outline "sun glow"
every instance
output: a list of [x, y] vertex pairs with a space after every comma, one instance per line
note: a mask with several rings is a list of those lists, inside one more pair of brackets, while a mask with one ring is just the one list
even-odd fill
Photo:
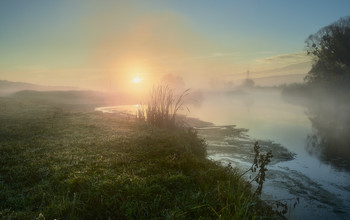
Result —
[[135, 83], [139, 83], [143, 80], [142, 79], [138, 77], [134, 77], [136, 78], [133, 78], [132, 82]]

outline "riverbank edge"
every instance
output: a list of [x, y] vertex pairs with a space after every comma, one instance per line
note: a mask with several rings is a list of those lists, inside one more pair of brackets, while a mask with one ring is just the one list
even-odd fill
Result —
[[164, 218], [195, 219], [202, 218], [249, 219], [274, 217], [273, 210], [257, 197], [253, 195], [250, 184], [240, 178], [237, 170], [207, 159], [205, 142], [199, 138], [194, 130], [186, 128], [170, 130], [159, 129], [130, 119], [119, 117], [115, 114], [105, 114], [97, 112], [79, 112], [59, 109], [54, 105], [44, 104], [10, 98], [0, 98], [1, 105], [0, 114], [0, 156], [1, 160], [0, 177], [0, 217], [10, 219], [24, 219], [42, 217], [49, 219], [101, 219], [116, 218], [120, 219], [137, 218]]

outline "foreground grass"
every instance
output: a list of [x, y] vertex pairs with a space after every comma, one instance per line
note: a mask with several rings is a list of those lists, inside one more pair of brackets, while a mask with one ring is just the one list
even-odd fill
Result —
[[205, 145], [194, 132], [183, 129], [169, 131], [160, 129], [113, 115], [94, 112], [73, 112], [66, 110], [59, 110], [52, 105], [27, 102], [9, 98], [0, 98], [0, 219], [32, 219], [39, 216], [49, 219], [204, 219], [212, 218], [235, 219], [258, 219], [273, 215], [271, 210], [256, 197], [252, 195], [250, 185], [240, 179], [234, 169], [225, 168], [214, 162], [206, 159]]

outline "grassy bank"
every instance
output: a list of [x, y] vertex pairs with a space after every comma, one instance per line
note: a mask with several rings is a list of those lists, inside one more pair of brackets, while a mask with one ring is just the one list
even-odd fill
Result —
[[10, 98], [0, 98], [0, 219], [32, 219], [42, 215], [47, 219], [149, 219], [153, 218], [164, 219], [205, 219], [209, 218], [244, 219], [264, 218], [271, 215], [270, 209], [262, 204], [258, 198], [252, 195], [250, 185], [240, 179], [234, 169], [226, 168], [206, 158], [205, 144], [193, 131], [184, 129], [164, 130], [112, 114], [105, 114], [97, 112], [77, 112], [59, 109], [53, 105], [36, 103]]

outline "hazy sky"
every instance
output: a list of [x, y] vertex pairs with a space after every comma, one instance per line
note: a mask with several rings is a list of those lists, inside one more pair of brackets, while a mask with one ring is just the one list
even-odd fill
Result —
[[143, 84], [151, 84], [169, 74], [182, 77], [188, 87], [222, 86], [246, 77], [246, 71], [250, 70], [250, 77], [257, 78], [279, 75], [306, 74], [310, 67], [310, 59], [305, 56], [304, 47], [304, 40], [319, 29], [337, 20], [341, 17], [350, 15], [350, 0], [331, 0], [327, 1], [317, 0], [227, 0], [161, 0], [117, 1], [59, 0], [55, 1], [45, 0], [1, 0], [0, 8], [0, 79], [50, 85], [64, 85], [109, 91], [130, 88], [133, 77], [141, 77]]

